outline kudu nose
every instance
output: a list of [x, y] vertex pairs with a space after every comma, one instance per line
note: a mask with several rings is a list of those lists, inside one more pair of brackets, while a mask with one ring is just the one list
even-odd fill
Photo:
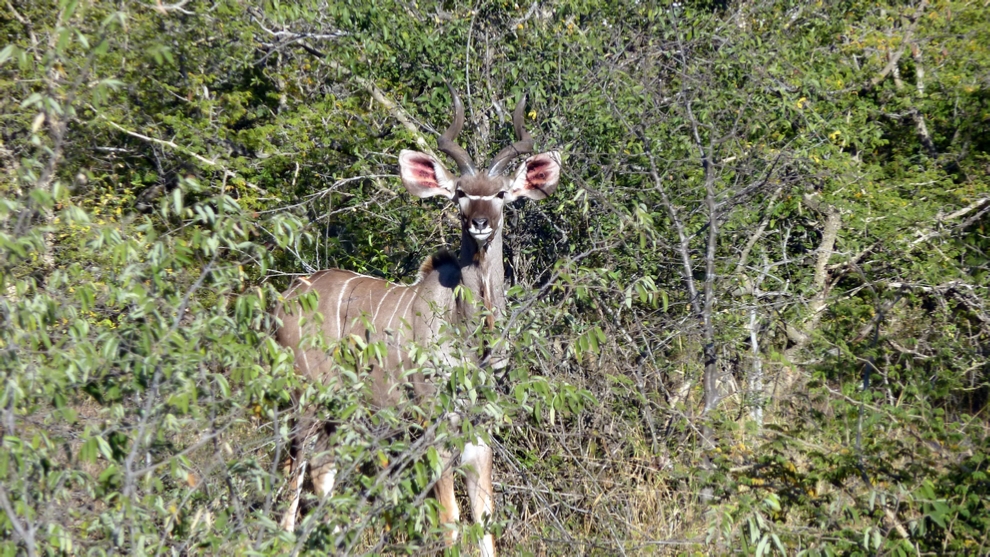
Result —
[[473, 218], [472, 221], [474, 228], [478, 230], [486, 230], [488, 223], [488, 218]]

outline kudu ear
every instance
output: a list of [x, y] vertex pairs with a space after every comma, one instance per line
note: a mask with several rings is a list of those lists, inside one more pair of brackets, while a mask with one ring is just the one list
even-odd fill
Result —
[[560, 152], [554, 152], [543, 153], [529, 157], [518, 169], [507, 190], [507, 202], [523, 197], [527, 197], [534, 200], [542, 200], [554, 192], [558, 183], [560, 172]]
[[409, 193], [417, 197], [424, 198], [439, 195], [443, 195], [449, 199], [453, 197], [456, 184], [455, 180], [439, 161], [430, 155], [410, 150], [401, 150], [399, 158], [400, 175], [403, 183]]

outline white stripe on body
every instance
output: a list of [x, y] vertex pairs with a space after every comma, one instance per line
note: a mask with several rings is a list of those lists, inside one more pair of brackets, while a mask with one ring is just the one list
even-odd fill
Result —
[[[386, 283], [386, 287], [385, 292], [381, 297], [377, 305], [371, 318], [372, 322], [377, 329], [379, 327], [378, 322], [378, 314], [382, 305], [384, 301], [388, 296], [390, 292], [393, 288], [393, 284]], [[376, 333], [380, 334], [384, 334], [386, 332], [384, 330], [376, 331]]]
[[359, 276], [353, 276], [346, 280], [340, 288], [340, 292], [338, 298], [336, 311], [337, 317], [337, 338], [343, 338], [342, 315], [342, 304], [347, 285], [352, 281], [362, 277]]
[[[402, 288], [399, 298], [396, 302], [393, 311], [385, 325], [386, 330], [391, 329], [391, 325], [394, 318], [402, 301], [407, 291], [412, 290], [407, 288]], [[397, 342], [396, 345], [398, 352], [398, 360], [401, 361], [401, 342]], [[396, 337], [401, 339], [401, 329]], [[401, 321], [401, 315], [400, 318]]]

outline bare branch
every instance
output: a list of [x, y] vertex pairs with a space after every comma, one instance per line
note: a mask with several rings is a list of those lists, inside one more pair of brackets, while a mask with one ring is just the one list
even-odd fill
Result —
[[763, 380], [762, 358], [760, 352], [758, 338], [759, 327], [756, 312], [755, 304], [750, 310], [750, 322], [749, 324], [751, 347], [753, 359], [753, 365], [749, 380], [749, 391], [756, 399], [751, 410], [751, 417], [760, 428], [763, 424], [763, 391], [764, 387]]
[[972, 203], [968, 206], [943, 217], [938, 217], [939, 222], [944, 222], [949, 220], [953, 220], [966, 215], [974, 210], [983, 208], [990, 205], [990, 197], [984, 197]]
[[749, 239], [741, 253], [735, 271], [736, 276], [741, 274], [744, 267], [747, 263], [748, 257], [750, 252], [762, 235], [770, 221], [773, 206], [782, 191], [783, 187], [778, 187], [773, 193], [767, 203], [767, 210], [757, 229]]
[[942, 223], [963, 217], [975, 210], [977, 214], [949, 230], [942, 230], [925, 232], [917, 231], [919, 237], [910, 243], [909, 247], [913, 248], [920, 244], [945, 235], [951, 232], [956, 232], [964, 230], [973, 224], [990, 210], [990, 197], [984, 197], [972, 203], [968, 206], [945, 216], [940, 215], [936, 217], [938, 222]]
[[894, 349], [901, 353], [910, 355], [916, 358], [921, 359], [930, 359], [931, 356], [923, 354], [915, 350], [910, 349], [903, 346], [899, 344], [892, 339], [888, 338], [889, 339], [885, 339], [887, 343], [891, 345]]
[[[811, 333], [817, 328], [824, 310], [827, 306], [827, 300], [830, 289], [828, 282], [828, 262], [834, 252], [834, 247], [841, 224], [841, 214], [837, 209], [829, 205], [822, 203], [810, 196], [805, 196], [805, 203], [817, 207], [826, 213], [826, 220], [822, 235], [822, 239], [817, 251], [817, 257], [813, 282], [814, 294], [809, 304], [808, 312], [800, 325], [789, 323], [785, 325], [786, 334], [794, 344], [785, 351], [785, 359], [793, 364], [798, 354], [811, 342]], [[796, 378], [792, 368], [790, 374], [785, 380], [788, 387]]]
[[864, 86], [867, 89], [872, 89], [881, 83], [896, 67], [905, 50], [909, 44], [921, 15], [928, 4], [928, 0], [922, 0], [910, 18], [910, 24], [903, 37], [900, 48], [891, 56], [886, 66]]
[[167, 141], [143, 135], [126, 129], [100, 114], [100, 118], [104, 120], [112, 127], [130, 136], [149, 142], [165, 146], [193, 157], [207, 165], [213, 166], [217, 166], [216, 158], [212, 160], [207, 159], [193, 152], [189, 149], [176, 144], [171, 141]]
[[4, 511], [15, 533], [23, 542], [28, 556], [33, 557], [36, 553], [34, 535], [35, 527], [25, 527], [18, 519], [13, 507], [10, 502], [3, 484], [0, 482], [0, 506]]
[[693, 272], [693, 265], [690, 255], [689, 237], [675, 205], [669, 197], [657, 167], [656, 162], [649, 145], [649, 139], [643, 134], [639, 135], [644, 144], [644, 151], [650, 163], [650, 175], [658, 192], [660, 193], [662, 202], [678, 234], [679, 242], [677, 251], [680, 256], [682, 265], [682, 274], [689, 292], [690, 302], [696, 315], [700, 315], [701, 311], [697, 288], [694, 281]]
[[920, 97], [924, 97], [924, 77], [925, 75], [920, 48], [915, 41], [910, 44], [912, 53], [912, 57], [916, 63], [915, 72], [916, 89]]

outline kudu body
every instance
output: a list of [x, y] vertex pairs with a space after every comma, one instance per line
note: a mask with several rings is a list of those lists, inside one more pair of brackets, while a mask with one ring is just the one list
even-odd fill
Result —
[[[373, 342], [383, 340], [388, 350], [384, 361], [373, 364], [370, 372], [372, 403], [380, 407], [396, 406], [407, 393], [402, 384], [410, 381], [415, 398], [428, 398], [436, 391], [434, 385], [418, 373], [406, 380], [404, 372], [417, 366], [410, 359], [410, 344], [437, 349], [449, 364], [455, 364], [455, 351], [441, 335], [442, 323], [463, 324], [470, 331], [479, 306], [487, 309], [487, 327], [505, 312], [502, 230], [504, 204], [524, 196], [539, 201], [555, 191], [560, 171], [559, 153], [553, 152], [530, 156], [512, 176], [502, 176], [509, 161], [533, 151], [533, 140], [524, 127], [525, 96], [513, 112], [513, 124], [518, 140], [498, 153], [486, 172], [478, 173], [468, 152], [454, 142], [464, 123], [464, 106], [454, 93], [454, 121], [438, 140], [438, 148], [456, 162], [460, 176], [452, 175], [434, 156], [404, 149], [399, 156], [400, 177], [408, 192], [419, 198], [441, 195], [456, 202], [463, 228], [459, 256], [444, 252], [431, 256], [422, 266], [416, 284], [401, 285], [339, 269], [325, 270], [295, 282], [284, 295], [287, 301], [302, 293], [314, 291], [319, 295], [316, 309], [323, 320], [307, 319], [301, 328], [300, 311], [286, 311], [284, 305], [276, 312], [282, 324], [276, 335], [279, 343], [294, 350], [297, 372], [315, 381], [324, 381], [334, 373], [332, 358], [321, 350], [299, 346], [305, 335], [317, 334], [330, 341], [356, 335]], [[493, 514], [492, 450], [482, 439], [466, 444], [461, 455], [473, 519], [479, 523]], [[296, 426], [291, 451], [291, 491], [294, 495], [282, 523], [283, 529], [294, 530], [302, 484], [307, 438], [317, 433], [326, 437], [329, 431], [309, 414], [303, 413]], [[451, 468], [453, 454], [445, 455], [444, 472], [434, 489], [442, 508], [441, 519], [445, 525], [459, 521]], [[336, 473], [330, 456], [309, 464], [311, 481], [321, 498], [331, 494]], [[490, 533], [482, 539], [481, 555], [494, 556], [494, 541]], [[471, 296], [458, 295], [457, 286], [470, 291]], [[456, 530], [450, 530], [449, 543], [456, 539]]]

